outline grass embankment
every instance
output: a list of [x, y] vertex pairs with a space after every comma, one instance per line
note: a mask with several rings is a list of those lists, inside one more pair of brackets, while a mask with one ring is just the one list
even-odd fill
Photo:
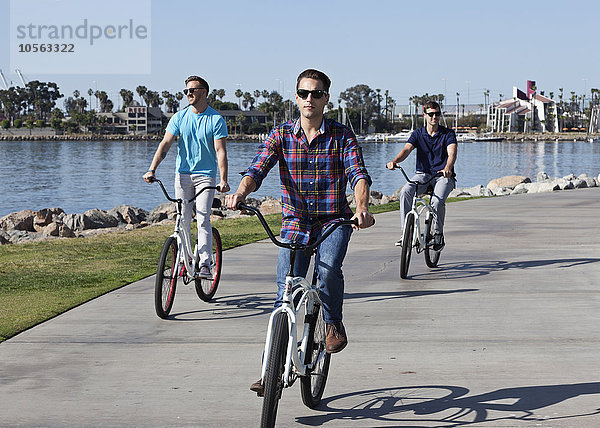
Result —
[[[28, 328], [53, 317], [100, 295], [155, 273], [159, 253], [164, 239], [172, 233], [173, 225], [164, 225], [129, 231], [109, 233], [87, 238], [50, 240], [24, 244], [0, 246], [0, 342], [5, 340]], [[214, 225], [220, 230], [224, 250], [266, 238], [266, 234], [258, 221], [251, 217], [221, 220]], [[399, 202], [370, 207], [374, 214], [398, 209]], [[280, 230], [281, 215], [275, 214], [266, 216], [270, 226], [275, 232]]]

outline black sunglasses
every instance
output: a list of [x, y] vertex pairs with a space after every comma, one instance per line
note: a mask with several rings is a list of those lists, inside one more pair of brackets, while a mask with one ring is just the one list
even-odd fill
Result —
[[439, 116], [441, 116], [441, 112], [440, 111], [436, 111], [434, 112], [428, 112], [424, 113], [426, 114], [430, 117]]
[[195, 88], [187, 88], [183, 90], [183, 93], [186, 95], [188, 95], [188, 92], [193, 94], [194, 91], [202, 89], [206, 89], [203, 87], [199, 87]]
[[307, 99], [309, 94], [312, 95], [312, 98], [319, 99], [328, 94], [328, 92], [324, 90], [315, 90], [297, 89], [297, 95], [302, 99]]

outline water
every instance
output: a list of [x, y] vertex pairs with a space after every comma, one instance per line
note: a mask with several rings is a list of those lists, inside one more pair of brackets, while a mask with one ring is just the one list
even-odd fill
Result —
[[[68, 213], [81, 213], [91, 208], [110, 209], [121, 204], [129, 204], [149, 210], [166, 201], [158, 186], [145, 183], [141, 177], [148, 167], [158, 144], [158, 141], [103, 141], [99, 142], [61, 141], [44, 142], [38, 141], [0, 141], [0, 177], [2, 189], [0, 199], [0, 216], [23, 209], [37, 210], [49, 207], [60, 207]], [[540, 170], [553, 177], [584, 173], [596, 177], [600, 172], [600, 144], [584, 142], [476, 142], [460, 144], [456, 167], [459, 188], [485, 184], [494, 178], [515, 174], [528, 176], [534, 180]], [[373, 189], [390, 195], [404, 183], [400, 172], [385, 170], [385, 163], [393, 158], [405, 143], [366, 143], [362, 145], [366, 165], [373, 179]], [[247, 167], [259, 146], [256, 142], [230, 142], [228, 146], [230, 186], [236, 189], [241, 177], [238, 173]], [[174, 146], [157, 171], [157, 175], [171, 191], [173, 185], [175, 150]], [[253, 196], [280, 196], [277, 166]], [[409, 173], [414, 170], [414, 153], [403, 163]]]

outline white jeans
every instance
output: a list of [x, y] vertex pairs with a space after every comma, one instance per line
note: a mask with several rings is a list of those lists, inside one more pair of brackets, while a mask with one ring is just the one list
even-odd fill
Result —
[[[199, 266], [208, 265], [212, 252], [212, 231], [210, 221], [210, 216], [215, 190], [209, 189], [201, 193], [196, 199], [196, 216], [198, 232], [199, 262]], [[193, 209], [193, 205], [185, 202], [195, 195], [195, 193], [205, 187], [216, 185], [216, 178], [197, 174], [181, 174], [177, 173], [175, 179], [175, 192], [176, 198], [181, 198], [185, 200], [182, 210], [182, 227], [191, 235], [191, 222]]]

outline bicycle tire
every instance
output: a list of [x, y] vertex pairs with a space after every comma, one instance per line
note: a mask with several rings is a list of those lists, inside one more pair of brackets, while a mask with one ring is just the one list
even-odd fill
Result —
[[400, 276], [403, 280], [407, 278], [410, 262], [412, 250], [412, 246], [414, 226], [414, 213], [408, 213], [405, 219], [403, 235], [402, 242], [400, 264]]
[[425, 239], [425, 249], [424, 253], [426, 264], [429, 268], [433, 268], [437, 267], [441, 254], [441, 250], [436, 251], [429, 244], [433, 238], [433, 234], [431, 233], [432, 227], [432, 217], [429, 212], [427, 216], [428, 221]]
[[[316, 407], [320, 403], [325, 387], [329, 370], [331, 355], [325, 351], [326, 325], [323, 316], [323, 310], [321, 305], [315, 303], [313, 314], [307, 314], [309, 325], [309, 332], [307, 346], [304, 364], [313, 364], [313, 369], [309, 370], [305, 376], [301, 377], [300, 382], [302, 399], [304, 404], [311, 409]], [[317, 360], [320, 355], [323, 355], [318, 364], [316, 365]]]
[[265, 383], [265, 388], [261, 419], [261, 427], [266, 428], [274, 427], [278, 408], [279, 399], [281, 398], [283, 387], [283, 378], [287, 349], [288, 338], [289, 336], [287, 314], [280, 312], [275, 318], [270, 352], [264, 381]]
[[171, 310], [174, 300], [177, 282], [177, 267], [178, 251], [177, 240], [171, 236], [166, 239], [162, 247], [158, 265], [155, 283], [155, 310], [157, 315], [163, 319], [167, 318]]
[[212, 273], [212, 278], [201, 278], [195, 279], [195, 289], [198, 296], [202, 301], [209, 302], [213, 298], [217, 290], [219, 283], [221, 274], [222, 262], [222, 242], [220, 236], [220, 234], [217, 229], [213, 227], [212, 230], [212, 237], [213, 247], [210, 264], [210, 269]]

